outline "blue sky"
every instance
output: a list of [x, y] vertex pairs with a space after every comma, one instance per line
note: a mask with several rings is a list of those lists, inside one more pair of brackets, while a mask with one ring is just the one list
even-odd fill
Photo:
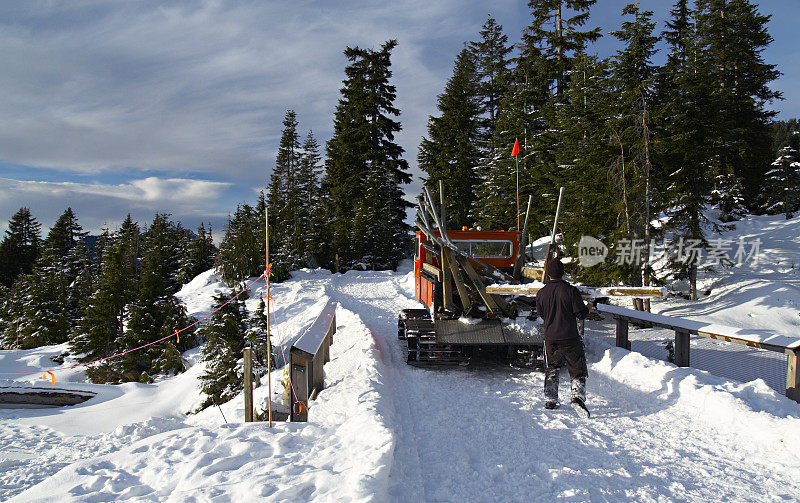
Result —
[[[115, 228], [128, 212], [144, 224], [157, 212], [168, 212], [192, 229], [202, 221], [211, 223], [219, 240], [227, 215], [241, 202], [253, 202], [272, 170], [285, 109], [297, 111], [302, 136], [311, 128], [322, 145], [330, 138], [334, 111], [346, 61], [341, 51], [348, 45], [376, 47], [391, 37], [400, 41], [392, 59], [403, 131], [397, 136], [416, 175], [417, 146], [463, 42], [476, 39], [489, 13], [501, 23], [511, 42], [516, 42], [530, 17], [526, 2], [505, 0], [486, 2], [472, 0], [346, 1], [336, 2], [226, 1], [174, 2], [121, 0], [69, 2], [0, 0], [0, 7], [0, 159], [0, 233], [18, 207], [28, 206], [46, 229], [70, 205], [85, 228], [95, 233], [105, 226]], [[768, 28], [775, 41], [763, 55], [784, 74], [774, 85], [786, 99], [772, 104], [782, 120], [800, 116], [799, 53], [795, 30], [800, 11], [798, 0], [760, 1], [760, 12], [774, 15]], [[604, 56], [612, 55], [618, 46], [608, 32], [619, 27], [621, 10], [628, 0], [599, 0], [593, 9], [589, 25], [601, 27], [605, 36], [589, 50]], [[654, 11], [660, 32], [673, 2], [648, 0], [639, 5]], [[420, 185], [417, 180], [406, 191], [415, 194]]]

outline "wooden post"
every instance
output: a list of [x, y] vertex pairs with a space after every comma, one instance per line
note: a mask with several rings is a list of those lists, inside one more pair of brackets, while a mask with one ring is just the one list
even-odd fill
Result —
[[[267, 327], [267, 353], [266, 357], [267, 363], [268, 389], [268, 395], [267, 399], [268, 405], [268, 424], [270, 428], [272, 427], [271, 390], [271, 361], [272, 357], [271, 342], [270, 317], [270, 276], [268, 272], [265, 276], [267, 290], [267, 301], [266, 305]], [[268, 208], [265, 208], [265, 234], [266, 244], [265, 251], [266, 267], [269, 268], [269, 233], [268, 212]]]
[[527, 246], [527, 239], [526, 239], [532, 205], [532, 195], [529, 195], [528, 203], [523, 228], [520, 237], [520, 248], [517, 256], [512, 274], [512, 277], [517, 280], [521, 280], [521, 271], [524, 264], [526, 253], [525, 249]]
[[245, 422], [253, 422], [253, 398], [252, 375], [252, 352], [250, 347], [246, 347], [244, 350], [244, 368], [243, 372], [244, 388], [244, 399], [245, 403], [244, 408], [244, 418]]
[[677, 330], [675, 332], [675, 342], [674, 346], [675, 356], [675, 365], [681, 367], [688, 367], [690, 363], [690, 355], [689, 351], [690, 343], [690, 333]]
[[620, 318], [616, 318], [616, 346], [622, 348], [626, 349], [630, 349], [628, 337], [628, 321], [624, 319]]
[[787, 349], [786, 352], [788, 358], [787, 373], [787, 379], [786, 396], [795, 401], [800, 403], [800, 348], [793, 349]]
[[442, 254], [447, 256], [447, 263], [450, 268], [462, 306], [462, 310], [466, 311], [469, 309], [471, 304], [467, 290], [463, 283], [459, 278], [459, 271], [455, 256], [452, 251], [442, 246]]
[[651, 299], [648, 297], [643, 299], [643, 310], [648, 313], [651, 312]]

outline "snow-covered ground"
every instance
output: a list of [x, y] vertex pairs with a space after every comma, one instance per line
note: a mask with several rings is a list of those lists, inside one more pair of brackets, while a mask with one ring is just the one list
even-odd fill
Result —
[[[568, 410], [543, 410], [542, 373], [504, 368], [419, 369], [407, 366], [402, 346], [396, 338], [397, 311], [417, 305], [413, 298], [413, 279], [407, 267], [397, 273], [352, 271], [340, 276], [321, 271], [300, 271], [292, 280], [273, 287], [279, 325], [275, 336], [285, 349], [304, 331], [330, 297], [338, 301], [337, 333], [326, 370], [326, 387], [312, 405], [308, 424], [243, 424], [242, 397], [192, 416], [184, 414], [201, 400], [197, 387], [202, 368], [196, 349], [184, 356], [191, 366], [187, 373], [149, 385], [102, 386], [82, 383], [81, 373], [57, 374], [57, 385], [97, 391], [98, 396], [80, 405], [55, 409], [0, 409], [0, 500], [25, 501], [491, 501], [710, 501], [797, 501], [800, 494], [800, 407], [760, 381], [738, 382], [692, 368], [683, 368], [613, 347], [606, 341], [607, 324], [591, 322], [587, 325], [590, 421], [581, 421]], [[653, 304], [654, 311], [755, 328], [768, 328], [797, 334], [798, 275], [789, 262], [799, 249], [800, 219], [786, 223], [774, 217], [755, 217], [740, 225], [736, 233], [763, 233], [762, 249], [775, 248], [759, 268], [718, 272], [703, 286], [713, 291], [697, 303], [673, 299]], [[29, 351], [0, 351], [0, 372], [56, 366], [48, 357], [65, 351], [61, 345]], [[223, 287], [209, 271], [186, 286], [179, 295], [195, 316], [210, 312], [213, 294]], [[255, 309], [262, 283], [254, 287], [247, 307]], [[255, 390], [259, 407], [266, 402], [265, 386]], [[18, 379], [42, 382], [40, 374]]]

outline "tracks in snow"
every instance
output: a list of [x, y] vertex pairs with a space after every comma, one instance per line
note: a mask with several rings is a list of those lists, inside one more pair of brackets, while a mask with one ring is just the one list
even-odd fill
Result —
[[[399, 501], [431, 501], [476, 500], [490, 501], [573, 500], [682, 500], [735, 499], [766, 500], [798, 493], [800, 485], [796, 480], [798, 459], [777, 465], [770, 445], [744, 445], [731, 429], [718, 429], [714, 419], [680, 403], [675, 383], [665, 382], [661, 389], [648, 394], [623, 385], [596, 363], [604, 355], [590, 352], [589, 405], [594, 415], [590, 421], [580, 421], [566, 409], [544, 412], [541, 392], [543, 376], [539, 373], [502, 368], [474, 369], [453, 368], [428, 370], [407, 366], [403, 349], [396, 337], [396, 315], [402, 308], [417, 307], [398, 274], [376, 272], [350, 273], [332, 278], [331, 292], [344, 308], [355, 312], [370, 329], [388, 368], [386, 379], [397, 416], [391, 423], [395, 424], [395, 450], [389, 490], [390, 498]], [[566, 378], [562, 378], [561, 398], [567, 396]]]

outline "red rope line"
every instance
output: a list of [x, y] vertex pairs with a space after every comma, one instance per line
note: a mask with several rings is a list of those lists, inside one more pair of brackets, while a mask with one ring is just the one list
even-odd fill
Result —
[[174, 332], [162, 338], [145, 344], [138, 347], [95, 360], [66, 367], [51, 369], [41, 369], [32, 371], [20, 372], [0, 372], [0, 375], [23, 375], [36, 374], [40, 372], [51, 372], [67, 370], [89, 365], [112, 359], [144, 348], [156, 344], [174, 336], [196, 325], [216, 313], [243, 293], [248, 290], [257, 282], [266, 276], [270, 272], [268, 268], [262, 275], [258, 277], [243, 289], [223, 304], [213, 311], [197, 320], [193, 323]]

